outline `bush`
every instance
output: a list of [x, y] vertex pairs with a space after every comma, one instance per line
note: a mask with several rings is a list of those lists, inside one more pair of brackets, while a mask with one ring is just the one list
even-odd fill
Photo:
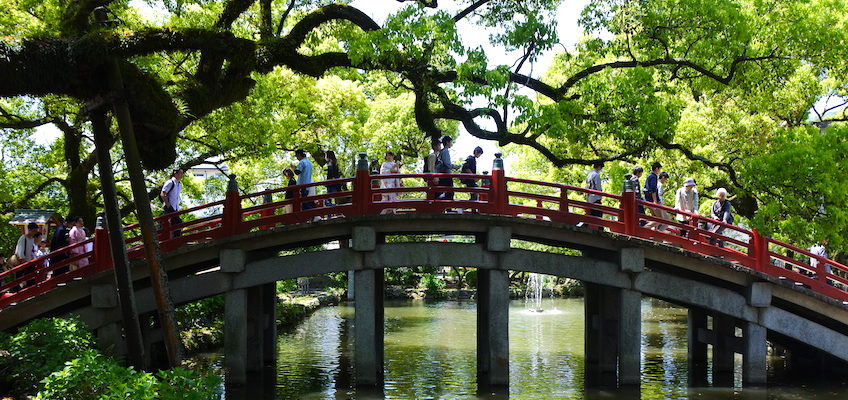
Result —
[[67, 362], [76, 358], [83, 352], [94, 347], [94, 338], [77, 316], [66, 318], [49, 318], [34, 320], [22, 328], [14, 335], [5, 339], [4, 348], [8, 350], [0, 362], [8, 371], [6, 378], [12, 381], [14, 390], [19, 393], [35, 393], [41, 386], [40, 381], [55, 371], [60, 370]]
[[210, 372], [203, 373], [180, 368], [159, 372], [156, 377], [151, 374], [122, 367], [112, 360], [104, 357], [94, 350], [88, 350], [80, 357], [68, 362], [65, 368], [52, 374], [44, 380], [44, 389], [37, 394], [36, 400], [86, 400], [90, 399], [107, 400], [122, 400], [126, 399], [141, 400], [219, 400], [222, 395], [220, 378]]
[[439, 279], [437, 275], [433, 273], [424, 273], [422, 277], [419, 285], [425, 289], [425, 293], [429, 296], [435, 297], [443, 295], [446, 284], [443, 279]]
[[96, 399], [100, 400], [123, 399], [132, 399], [136, 400], [157, 399], [156, 391], [158, 382], [151, 374], [136, 371], [130, 368], [123, 368], [113, 361], [104, 357], [94, 350], [87, 350], [80, 357], [68, 362], [64, 368], [51, 374], [43, 381], [44, 387], [36, 396], [36, 400], [83, 400]]

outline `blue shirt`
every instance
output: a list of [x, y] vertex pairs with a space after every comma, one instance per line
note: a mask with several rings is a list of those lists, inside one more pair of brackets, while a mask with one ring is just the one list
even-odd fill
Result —
[[657, 193], [657, 202], [659, 202], [658, 183], [658, 174], [651, 172], [646, 180], [645, 191], [644, 189], [645, 200], [652, 202], [654, 202], [654, 198], [651, 193]]
[[305, 184], [312, 183], [312, 173], [313, 167], [311, 162], [306, 158], [304, 158], [299, 161], [295, 172], [297, 175], [297, 184]]

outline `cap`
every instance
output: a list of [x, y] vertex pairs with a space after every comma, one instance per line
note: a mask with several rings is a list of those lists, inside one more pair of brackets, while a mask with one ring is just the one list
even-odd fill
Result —
[[695, 180], [692, 178], [687, 178], [684, 183], [684, 186], [695, 186], [696, 184]]
[[483, 154], [483, 150], [480, 146], [476, 146], [478, 147], [475, 147], [474, 151], [472, 152], [477, 153]]

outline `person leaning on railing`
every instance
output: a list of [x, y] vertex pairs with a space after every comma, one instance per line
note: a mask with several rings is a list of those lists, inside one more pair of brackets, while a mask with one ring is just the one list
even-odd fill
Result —
[[[726, 198], [728, 194], [726, 188], [719, 188], [716, 193], [717, 200], [715, 200], [711, 208], [711, 218], [728, 224], [734, 224], [734, 219], [732, 213], [732, 206], [729, 199]], [[720, 236], [724, 231], [725, 227], [719, 224], [711, 224], [710, 231]], [[724, 241], [716, 238], [710, 237], [709, 241], [711, 245], [716, 245], [719, 247], [724, 247]]]

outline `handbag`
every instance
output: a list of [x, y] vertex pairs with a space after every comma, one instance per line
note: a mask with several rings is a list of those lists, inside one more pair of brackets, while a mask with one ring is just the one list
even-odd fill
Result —
[[11, 267], [15, 267], [21, 264], [21, 260], [18, 256], [17, 254], [13, 254], [7, 261], [7, 264]]

